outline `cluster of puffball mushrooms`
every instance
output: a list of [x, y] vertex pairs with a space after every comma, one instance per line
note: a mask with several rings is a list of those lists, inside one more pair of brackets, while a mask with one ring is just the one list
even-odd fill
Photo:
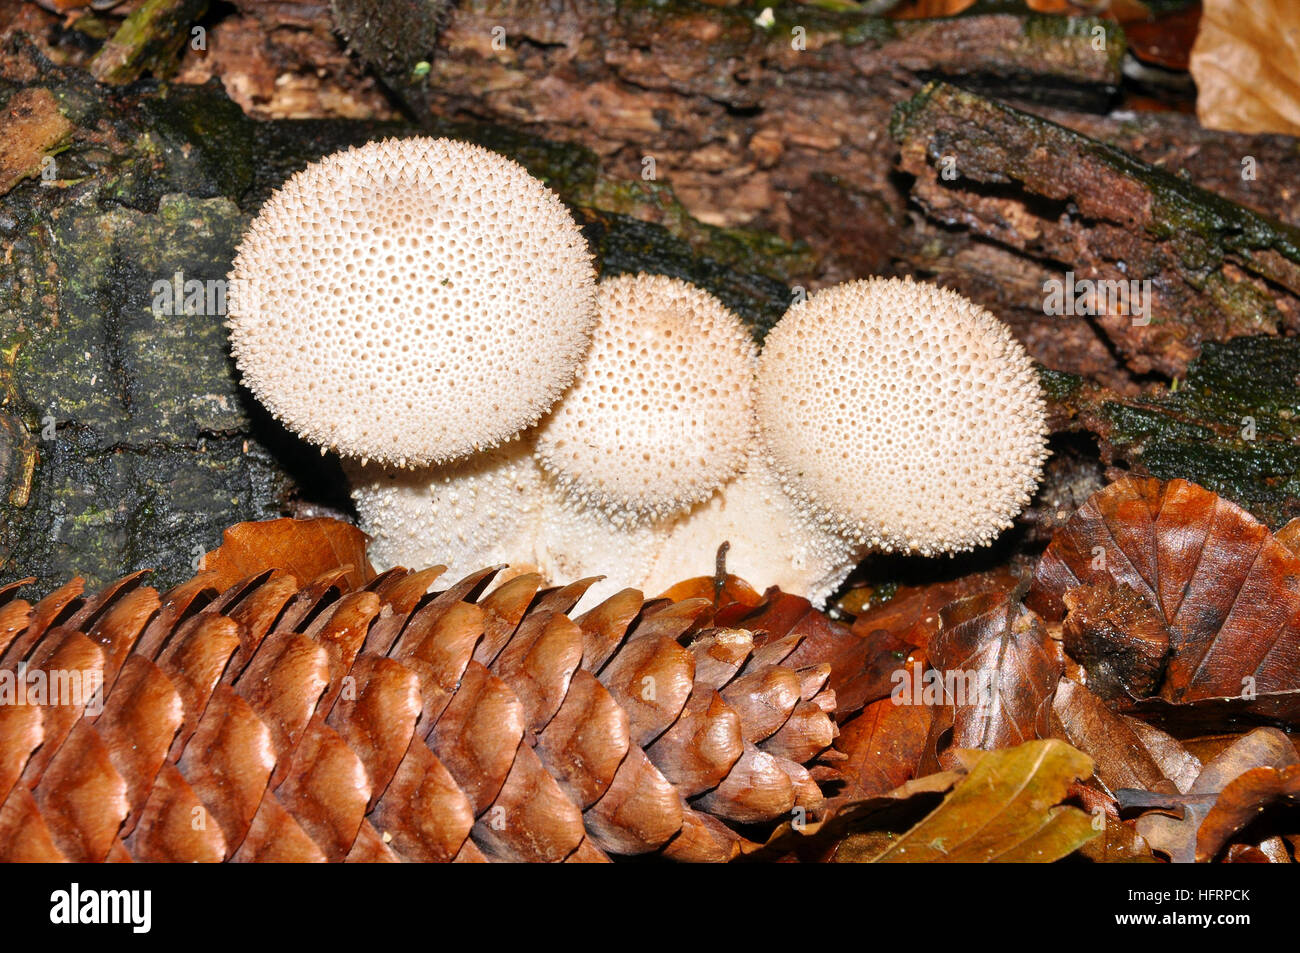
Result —
[[1006, 327], [984, 309], [954, 292], [908, 279], [862, 279], [822, 290], [793, 305], [758, 349], [740, 319], [708, 292], [673, 277], [639, 274], [596, 280], [589, 250], [574, 220], [558, 197], [516, 163], [481, 147], [445, 138], [378, 141], [326, 157], [290, 178], [253, 220], [234, 261], [229, 319], [233, 351], [247, 387], [289, 428], [342, 458], [376, 567], [446, 565], [453, 575], [502, 564], [558, 581], [605, 576], [587, 595], [596, 600], [628, 586], [653, 595], [682, 579], [714, 573], [719, 545], [728, 542], [727, 569], [760, 588], [776, 585], [822, 604], [868, 551], [955, 552], [990, 542], [1027, 503], [1040, 478], [1046, 447], [1043, 396], [1030, 360]]

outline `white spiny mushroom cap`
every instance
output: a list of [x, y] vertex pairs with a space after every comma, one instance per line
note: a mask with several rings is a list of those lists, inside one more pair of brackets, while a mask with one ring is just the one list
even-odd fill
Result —
[[1032, 363], [1006, 326], [984, 309], [954, 292], [911, 280], [875, 279], [851, 282], [824, 290], [791, 308], [766, 339], [759, 363], [757, 413], [764, 442], [789, 494], [809, 505], [823, 523], [852, 541], [887, 550], [909, 550], [927, 554], [968, 549], [990, 542], [1030, 500], [1046, 457], [1044, 400]]
[[753, 454], [745, 471], [709, 499], [672, 523], [650, 572], [636, 584], [649, 595], [657, 595], [685, 578], [713, 575], [716, 570], [716, 553], [723, 541], [730, 543], [726, 556], [727, 571], [762, 589], [775, 585], [786, 592], [805, 596], [820, 608], [861, 559], [864, 549], [825, 529], [801, 511], [801, 507], [782, 490], [780, 479], [766, 465], [760, 453]]
[[539, 429], [538, 459], [566, 493], [589, 507], [605, 509], [618, 523], [662, 519], [704, 499], [740, 470], [754, 435], [753, 412], [755, 347], [740, 320], [712, 295], [679, 279], [644, 274], [607, 279], [598, 286], [599, 318], [589, 353], [574, 383]]
[[522, 571], [536, 567], [535, 550], [541, 515], [542, 475], [533, 458], [533, 446], [529, 434], [462, 461], [418, 469], [393, 469], [374, 463], [345, 462], [362, 529], [374, 538], [368, 553], [376, 568], [386, 569], [396, 565], [417, 568], [446, 564], [448, 579], [456, 579], [488, 566], [506, 564]]
[[477, 146], [445, 139], [420, 138], [375, 142], [328, 156], [291, 177], [265, 204], [245, 235], [234, 263], [229, 323], [236, 360], [251, 391], [278, 417], [308, 440], [350, 456], [407, 466], [446, 462], [504, 442], [539, 419], [571, 383], [589, 343], [594, 317], [594, 275], [588, 249], [571, 215], [556, 196], [515, 162]]

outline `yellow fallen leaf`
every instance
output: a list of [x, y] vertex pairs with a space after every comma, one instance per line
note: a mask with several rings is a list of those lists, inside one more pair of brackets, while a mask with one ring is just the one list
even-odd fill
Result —
[[1098, 834], [1089, 815], [1075, 807], [1059, 806], [1073, 780], [1090, 776], [1094, 768], [1091, 758], [1059, 740], [1040, 740], [1001, 750], [968, 753], [969, 774], [953, 788], [941, 804], [910, 830], [886, 843], [871, 833], [850, 835], [839, 847], [834, 859], [841, 862], [1051, 862], [1069, 854]]

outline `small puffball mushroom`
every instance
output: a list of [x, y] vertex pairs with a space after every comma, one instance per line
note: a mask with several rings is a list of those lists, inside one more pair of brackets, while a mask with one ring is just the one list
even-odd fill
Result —
[[538, 429], [538, 458], [567, 498], [604, 512], [616, 526], [663, 520], [703, 500], [740, 471], [753, 438], [753, 385], [756, 348], [740, 319], [712, 295], [686, 282], [665, 276], [640, 274], [608, 278], [598, 285], [598, 320], [587, 357], [574, 383]]
[[818, 522], [852, 542], [882, 550], [914, 551], [927, 555], [964, 550], [990, 542], [1028, 502], [1040, 478], [1047, 451], [1044, 400], [1032, 362], [1005, 326], [986, 310], [954, 292], [925, 283], [879, 278], [851, 282], [824, 290], [793, 306], [768, 335], [759, 361], [757, 414], [763, 440], [787, 493], [807, 506]]
[[245, 383], [271, 412], [308, 440], [348, 456], [405, 466], [447, 462], [504, 443], [539, 419], [572, 382], [588, 345], [595, 319], [594, 275], [589, 252], [576, 224], [559, 198], [515, 162], [475, 145], [444, 139], [416, 138], [375, 142], [328, 156], [294, 175], [266, 202], [241, 242], [231, 277], [230, 327], [233, 351]]
[[713, 497], [673, 523], [649, 573], [638, 583], [648, 594], [660, 593], [685, 578], [714, 575], [716, 568], [716, 554], [723, 541], [729, 544], [725, 557], [727, 571], [763, 588], [774, 585], [787, 592], [803, 595], [820, 608], [864, 555], [864, 549], [823, 528], [786, 495], [776, 474], [769, 469], [761, 453], [755, 452], [743, 474], [720, 489]]
[[507, 564], [517, 571], [530, 571], [536, 567], [536, 548], [541, 517], [542, 475], [533, 458], [533, 444], [529, 434], [503, 445], [451, 464], [418, 469], [393, 469], [372, 462], [364, 465], [352, 460], [344, 460], [362, 529], [372, 537], [369, 555], [377, 569], [447, 565], [449, 579], [460, 578], [488, 565]]

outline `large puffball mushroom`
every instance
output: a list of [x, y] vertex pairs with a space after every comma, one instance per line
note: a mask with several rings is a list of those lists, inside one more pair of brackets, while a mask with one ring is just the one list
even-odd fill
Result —
[[965, 550], [990, 542], [1028, 502], [1040, 478], [1047, 451], [1044, 400], [1032, 363], [1006, 326], [981, 307], [954, 292], [925, 283], [881, 278], [851, 282], [823, 290], [793, 306], [767, 336], [759, 362], [757, 413], [762, 437], [785, 489], [823, 525], [852, 542], [882, 550], [912, 551], [927, 555]]
[[515, 572], [536, 569], [536, 549], [541, 518], [542, 475], [534, 460], [531, 436], [527, 434], [508, 443], [454, 463], [416, 469], [401, 469], [344, 460], [362, 529], [372, 537], [369, 555], [376, 568], [447, 566], [448, 578], [460, 578], [489, 565], [508, 564]]
[[261, 402], [300, 436], [342, 455], [402, 466], [444, 463], [506, 442], [543, 416], [572, 381], [587, 349], [595, 320], [594, 277], [589, 251], [572, 217], [558, 197], [516, 163], [478, 146], [445, 139], [415, 138], [374, 142], [328, 156], [294, 175], [264, 205], [241, 242], [231, 275], [233, 291], [228, 322], [235, 356], [245, 382]]
[[605, 279], [598, 287], [598, 320], [587, 357], [573, 384], [538, 430], [538, 460], [567, 498], [604, 513], [617, 526], [664, 520], [704, 500], [741, 470], [754, 436], [753, 414], [755, 346], [740, 319], [712, 295], [684, 281], [659, 275], [637, 274]]
[[720, 489], [714, 496], [672, 523], [651, 567], [639, 585], [649, 594], [661, 593], [682, 579], [715, 574], [717, 549], [725, 542], [729, 545], [725, 555], [727, 571], [761, 587], [776, 586], [787, 592], [803, 595], [820, 608], [864, 555], [863, 548], [823, 528], [783, 491], [780, 479], [767, 465], [762, 453], [755, 451], [743, 473]]

